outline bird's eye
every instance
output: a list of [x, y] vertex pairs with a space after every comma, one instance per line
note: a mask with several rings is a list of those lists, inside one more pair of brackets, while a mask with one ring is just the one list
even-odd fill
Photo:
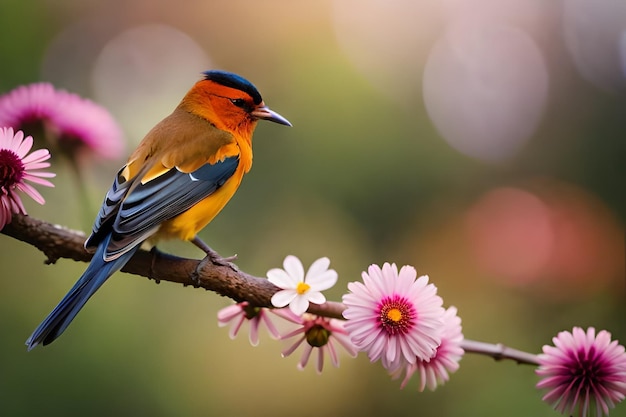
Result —
[[236, 106], [242, 108], [246, 107], [246, 103], [244, 99], [238, 98], [236, 99], [231, 99], [231, 102]]

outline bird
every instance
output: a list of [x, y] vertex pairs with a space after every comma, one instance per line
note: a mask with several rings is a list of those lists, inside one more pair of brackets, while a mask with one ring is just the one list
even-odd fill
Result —
[[256, 87], [242, 76], [224, 70], [210, 70], [202, 73], [203, 77], [192, 86], [172, 113], [157, 124], [150, 130], [119, 171], [106, 195], [84, 246], [94, 255], [85, 271], [72, 288], [25, 342], [29, 351], [37, 346], [50, 344], [62, 334], [90, 298], [110, 276], [123, 267], [144, 242], [153, 245], [162, 240], [175, 239], [192, 242], [206, 253], [208, 259], [223, 260], [197, 234], [219, 213], [235, 193], [252, 164], [252, 137], [258, 121], [265, 120], [292, 127], [288, 120], [267, 106]]

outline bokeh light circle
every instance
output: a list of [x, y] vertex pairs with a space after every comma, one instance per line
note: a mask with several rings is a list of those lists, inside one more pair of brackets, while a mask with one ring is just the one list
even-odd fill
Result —
[[594, 1], [580, 0], [563, 0], [563, 27], [565, 44], [580, 75], [594, 85], [606, 91], [619, 92], [626, 92], [626, 73], [623, 66], [622, 38], [626, 27], [626, 2], [621, 0], [598, 0]]
[[423, 80], [423, 95], [428, 114], [440, 134], [452, 147], [465, 154], [481, 160], [500, 161], [512, 157], [534, 133], [543, 115], [548, 93], [548, 75], [544, 61], [539, 49], [529, 35], [520, 29], [503, 23], [473, 19], [466, 19], [455, 23], [433, 47], [425, 68]]
[[123, 32], [108, 41], [96, 59], [92, 75], [93, 88], [96, 99], [109, 107], [125, 129], [130, 140], [136, 143], [161, 119], [171, 113], [187, 91], [201, 76], [202, 71], [210, 68], [211, 62], [206, 52], [187, 34], [173, 27], [160, 24], [150, 24], [134, 27]]
[[465, 215], [465, 230], [470, 252], [480, 273], [492, 278], [501, 284], [522, 288], [556, 299], [583, 297], [612, 285], [623, 285], [624, 252], [623, 227], [608, 207], [592, 195], [574, 185], [550, 179], [536, 179], [523, 188], [511, 187], [499, 187], [487, 191], [470, 206]]
[[467, 213], [467, 225], [472, 244], [471, 248], [475, 258], [481, 267], [492, 274], [503, 278], [512, 283], [519, 284], [536, 279], [549, 260], [552, 251], [555, 238], [552, 228], [549, 208], [541, 199], [527, 191], [510, 187], [496, 188], [482, 196]]
[[395, 100], [412, 101], [419, 92], [420, 86], [418, 82], [430, 45], [443, 25], [443, 3], [438, 0], [424, 0], [417, 2], [413, 0], [396, 0], [391, 3], [378, 0], [334, 0], [333, 5], [333, 21], [337, 41], [347, 57], [360, 72], [371, 82], [372, 86]]

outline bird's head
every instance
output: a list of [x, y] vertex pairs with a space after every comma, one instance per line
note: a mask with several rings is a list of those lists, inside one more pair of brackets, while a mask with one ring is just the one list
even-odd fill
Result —
[[258, 120], [266, 120], [288, 126], [292, 126], [289, 121], [266, 106], [260, 94], [254, 85], [247, 80], [240, 76], [226, 71], [212, 70], [204, 72], [204, 79], [198, 81], [183, 100], [182, 105], [192, 112], [207, 119], [218, 128], [229, 131], [237, 131], [243, 134], [251, 134]]

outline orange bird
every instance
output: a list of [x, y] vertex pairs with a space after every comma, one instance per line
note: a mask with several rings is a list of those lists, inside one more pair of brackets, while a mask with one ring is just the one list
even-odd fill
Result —
[[252, 163], [252, 136], [258, 120], [267, 120], [291, 127], [289, 121], [267, 107], [255, 86], [245, 79], [233, 73], [216, 70], [204, 72], [204, 78], [195, 84], [172, 113], [153, 128], [142, 141], [116, 176], [107, 194], [85, 245], [86, 249], [95, 252], [89, 266], [69, 292], [37, 328], [26, 342], [29, 351], [40, 344], [49, 344], [61, 335], [88, 300], [112, 274], [124, 266], [143, 242], [148, 241], [153, 244], [162, 239], [176, 238], [192, 242], [206, 252], [208, 257], [215, 260], [216, 254], [197, 235], [222, 209], [238, 189], [244, 175], [250, 170]]

